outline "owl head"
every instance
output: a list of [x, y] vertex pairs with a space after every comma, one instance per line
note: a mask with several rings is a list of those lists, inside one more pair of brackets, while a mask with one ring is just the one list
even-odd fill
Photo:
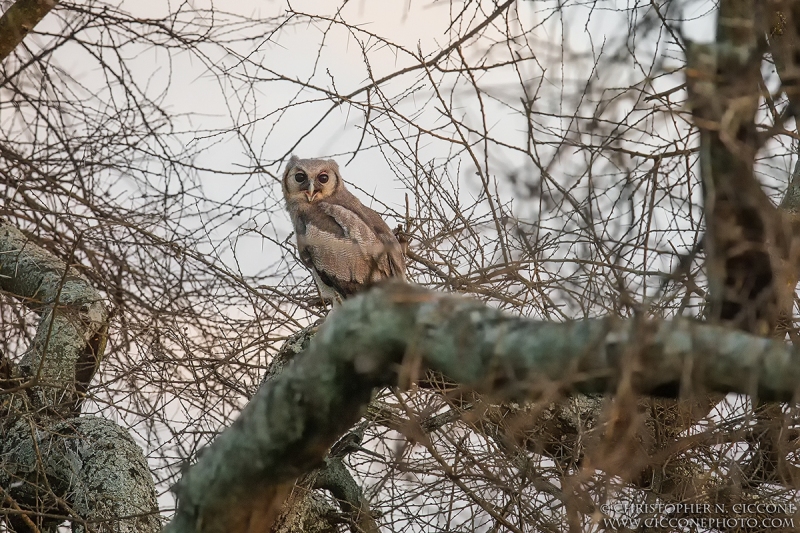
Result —
[[315, 159], [300, 159], [293, 155], [290, 159], [284, 173], [282, 183], [284, 196], [287, 202], [291, 204], [313, 203], [329, 197], [344, 187], [337, 163], [333, 160]]

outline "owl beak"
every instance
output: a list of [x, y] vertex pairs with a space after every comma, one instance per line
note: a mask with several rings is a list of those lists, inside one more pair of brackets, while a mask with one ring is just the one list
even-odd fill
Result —
[[310, 180], [308, 188], [305, 192], [306, 195], [309, 202], [313, 201], [314, 197], [316, 196], [316, 192], [314, 189], [314, 182]]

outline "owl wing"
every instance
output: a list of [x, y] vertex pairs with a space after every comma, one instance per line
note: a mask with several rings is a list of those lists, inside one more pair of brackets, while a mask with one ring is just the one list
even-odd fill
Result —
[[[404, 265], [399, 244], [383, 221], [384, 231], [377, 232], [361, 212], [345, 206], [326, 202], [318, 202], [320, 209], [304, 213], [299, 219], [298, 244], [301, 259], [308, 268], [312, 269], [322, 282], [343, 296], [349, 296], [384, 278], [392, 276], [404, 277]], [[396, 251], [392, 247], [392, 242], [388, 241], [386, 234], [392, 238]], [[398, 255], [401, 267], [397, 267]]]
[[354, 196], [350, 195], [353, 199], [357, 207], [357, 213], [372, 230], [381, 243], [379, 250], [379, 254], [387, 260], [389, 269], [386, 277], [397, 277], [405, 281], [405, 276], [406, 266], [402, 247], [394, 234], [379, 214], [364, 205]]
[[366, 257], [372, 264], [372, 282], [389, 277], [396, 277], [405, 280], [405, 263], [402, 248], [397, 239], [383, 219], [374, 211], [365, 206], [347, 191], [343, 191], [348, 198], [347, 206], [332, 202], [326, 203], [321, 203], [321, 208], [335, 220], [341, 227], [346, 228], [349, 237], [360, 244]]

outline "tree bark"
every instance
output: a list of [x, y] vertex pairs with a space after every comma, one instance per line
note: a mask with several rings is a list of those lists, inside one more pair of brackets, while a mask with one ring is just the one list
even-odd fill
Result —
[[[95, 417], [86, 417], [36, 424], [28, 417], [22, 417], [3, 433], [3, 466], [0, 470], [0, 487], [19, 502], [38, 502], [28, 518], [46, 528], [62, 522], [66, 516], [73, 520], [73, 533], [143, 533], [158, 532], [161, 526], [153, 486], [152, 475], [139, 447], [124, 429], [106, 419]], [[18, 532], [23, 519], [19, 515], [9, 520]]]
[[755, 156], [767, 138], [758, 132], [755, 119], [761, 92], [761, 63], [765, 52], [762, 23], [765, 7], [754, 0], [729, 0], [720, 4], [716, 44], [690, 44], [687, 55], [687, 85], [694, 122], [700, 132], [700, 170], [704, 193], [706, 267], [709, 283], [709, 320], [726, 324], [753, 333], [765, 335], [775, 332], [781, 317], [788, 313], [792, 304], [792, 290], [797, 282], [796, 269], [799, 248], [789, 222], [766, 195], [754, 174]]
[[25, 411], [47, 409], [50, 413], [70, 416], [77, 411], [81, 395], [93, 377], [105, 346], [108, 315], [100, 293], [76, 270], [35, 244], [18, 229], [4, 221], [0, 221], [0, 289], [13, 294], [41, 316], [33, 344], [23, 356], [19, 365], [11, 370], [11, 379], [5, 382], [6, 393], [18, 392], [14, 409]]
[[57, 0], [18, 0], [5, 11], [0, 19], [0, 61], [4, 60], [22, 41], [27, 34], [32, 30], [57, 3]]
[[0, 365], [1, 418], [0, 423], [0, 513], [16, 532], [52, 531], [66, 519], [72, 520], [74, 532], [93, 531], [103, 533], [152, 533], [160, 529], [153, 479], [141, 450], [124, 429], [105, 419], [93, 417], [77, 418], [83, 393], [94, 375], [104, 350], [108, 324], [108, 315], [100, 293], [76, 270], [32, 242], [17, 228], [0, 219], [0, 288], [17, 297], [40, 316], [34, 340], [18, 364], [6, 357]]
[[304, 354], [284, 372], [264, 385], [233, 425], [224, 431], [174, 487], [179, 503], [177, 513], [167, 532], [266, 532], [295, 478], [321, 465], [329, 446], [360, 418], [374, 388], [415, 379], [418, 371], [428, 368], [442, 372], [451, 379], [503, 399], [537, 398], [541, 392], [557, 387], [587, 393], [627, 390], [635, 392], [677, 395], [710, 391], [753, 394], [763, 398], [788, 400], [794, 397], [800, 380], [800, 354], [784, 343], [720, 327], [681, 319], [670, 321], [621, 320], [610, 317], [554, 324], [507, 316], [470, 299], [431, 292], [415, 286], [390, 283], [353, 299], [331, 313]]
[[[759, 100], [763, 95], [774, 109], [761, 70], [764, 56], [768, 51], [775, 62], [790, 104], [790, 113], [797, 115], [797, 1], [759, 2], [755, 0], [730, 0], [720, 3], [716, 44], [690, 45], [687, 60], [687, 83], [692, 114], [701, 136], [700, 162], [707, 230], [705, 235], [706, 267], [709, 283], [709, 319], [757, 334], [797, 337], [791, 322], [791, 312], [800, 263], [799, 223], [797, 215], [798, 189], [794, 175], [779, 210], [768, 197], [754, 174], [755, 155], [769, 137], [758, 131], [756, 117]], [[758, 448], [757, 460], [759, 472], [748, 472], [748, 479], [774, 482], [776, 470], [782, 472], [781, 478], [794, 486], [800, 479], [800, 473], [785, 462], [784, 421], [780, 406], [759, 405], [756, 414], [762, 438], [752, 444]], [[774, 113], [775, 124], [779, 129], [784, 118]]]
[[[363, 438], [363, 427], [349, 433], [339, 441], [343, 445], [334, 447], [340, 449], [331, 453], [326, 459], [324, 466], [303, 477], [294, 487], [291, 494], [284, 502], [282, 510], [272, 528], [272, 533], [337, 532], [337, 523], [344, 521], [350, 522], [350, 530], [356, 533], [377, 533], [379, 530], [370, 510], [369, 502], [344, 464], [343, 457], [353, 450], [341, 441], [360, 443]], [[262, 386], [285, 370], [294, 358], [306, 349], [317, 330], [317, 326], [309, 326], [288, 338], [269, 364]], [[323, 489], [329, 492], [336, 500], [341, 510], [338, 517], [334, 507], [313, 489]]]

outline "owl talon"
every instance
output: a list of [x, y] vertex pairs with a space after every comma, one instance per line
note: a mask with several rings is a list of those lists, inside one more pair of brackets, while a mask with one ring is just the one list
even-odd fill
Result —
[[310, 298], [306, 300], [308, 305], [311, 307], [316, 307], [320, 308], [325, 307], [327, 306], [327, 302], [321, 297], [317, 296]]

